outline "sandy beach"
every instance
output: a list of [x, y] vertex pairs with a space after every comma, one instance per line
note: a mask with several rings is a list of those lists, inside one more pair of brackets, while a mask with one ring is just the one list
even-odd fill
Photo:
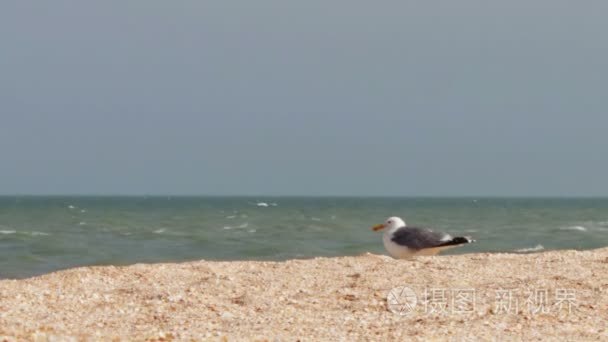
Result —
[[421, 257], [413, 261], [395, 260], [386, 256], [367, 254], [361, 256], [273, 262], [223, 262], [201, 261], [173, 264], [140, 264], [122, 267], [106, 266], [76, 268], [27, 279], [0, 281], [0, 335], [3, 340], [163, 340], [398, 340], [578, 340], [608, 340], [608, 248], [589, 251], [558, 251], [524, 255], [512, 254], [471, 254], [452, 256]]

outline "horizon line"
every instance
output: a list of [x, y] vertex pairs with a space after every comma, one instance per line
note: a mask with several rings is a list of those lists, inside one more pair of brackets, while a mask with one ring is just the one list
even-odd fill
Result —
[[172, 194], [168, 193], [164, 194], [160, 193], [140, 194], [90, 194], [65, 193], [41, 194], [25, 193], [23, 194], [0, 194], [0, 197], [126, 197], [159, 197], [192, 198], [194, 197], [205, 198], [247, 197], [248, 198], [256, 197], [275, 198], [281, 197], [286, 198], [449, 198], [468, 198], [477, 199], [484, 198], [488, 199], [499, 198], [511, 198], [524, 199], [528, 198], [535, 199], [535, 198], [542, 199], [576, 198], [587, 199], [607, 199], [608, 195], [344, 195], [322, 194], [318, 195], [302, 194], [205, 194]]

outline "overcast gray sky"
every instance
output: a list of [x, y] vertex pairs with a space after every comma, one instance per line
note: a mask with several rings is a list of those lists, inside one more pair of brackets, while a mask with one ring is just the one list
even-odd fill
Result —
[[608, 195], [608, 1], [515, 0], [511, 1], [265, 1], [34, 1], [8, 0], [0, 2], [0, 194], [167, 194], [368, 195]]

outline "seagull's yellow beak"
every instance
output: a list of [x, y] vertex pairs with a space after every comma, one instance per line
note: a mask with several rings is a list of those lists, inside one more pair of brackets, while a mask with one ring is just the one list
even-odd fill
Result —
[[378, 231], [385, 228], [385, 225], [383, 224], [378, 224], [372, 227], [373, 232], [374, 231]]

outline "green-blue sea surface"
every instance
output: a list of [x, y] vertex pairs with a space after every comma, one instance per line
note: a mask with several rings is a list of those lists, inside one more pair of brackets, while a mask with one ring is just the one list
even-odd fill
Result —
[[455, 249], [448, 253], [494, 252], [526, 252], [556, 249], [589, 249], [608, 246], [608, 199], [581, 199], [549, 198], [520, 199], [514, 198], [313, 198], [279, 197], [60, 197], [0, 196], [0, 278], [21, 278], [81, 265], [121, 265], [137, 263], [168, 262], [191, 260], [279, 260], [325, 256], [357, 255], [365, 252], [384, 253], [380, 233], [371, 232], [370, 226], [382, 222], [389, 216], [401, 216], [409, 225], [430, 227], [457, 235], [468, 235], [478, 241], [474, 244]]

